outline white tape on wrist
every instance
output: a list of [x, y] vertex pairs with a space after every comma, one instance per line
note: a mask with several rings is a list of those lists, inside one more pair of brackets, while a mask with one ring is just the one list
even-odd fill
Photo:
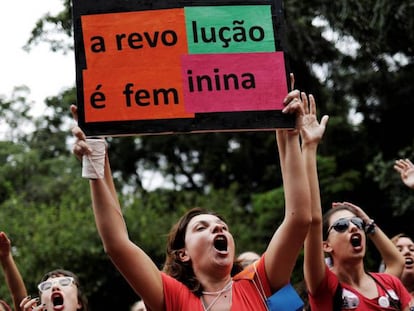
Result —
[[104, 176], [105, 154], [106, 150], [106, 143], [105, 139], [97, 138], [89, 138], [85, 141], [92, 150], [92, 153], [88, 155], [84, 155], [82, 158], [82, 177], [90, 179], [102, 179]]

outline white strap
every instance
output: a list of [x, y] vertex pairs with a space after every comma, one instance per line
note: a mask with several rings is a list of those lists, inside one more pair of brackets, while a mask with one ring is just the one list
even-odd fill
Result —
[[[256, 288], [259, 293], [263, 303], [267, 311], [270, 311], [266, 302], [267, 297], [266, 296], [261, 280], [259, 275], [258, 275], [256, 267], [257, 261], [253, 263], [254, 272], [255, 272], [253, 279], [252, 279], [254, 284]], [[260, 290], [258, 287], [255, 280], [256, 278], [257, 277], [260, 286]]]

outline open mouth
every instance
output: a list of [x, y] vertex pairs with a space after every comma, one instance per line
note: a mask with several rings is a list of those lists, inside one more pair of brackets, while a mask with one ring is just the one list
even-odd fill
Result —
[[409, 257], [405, 257], [405, 266], [408, 267], [412, 267], [414, 263], [414, 262], [413, 258]]
[[228, 243], [228, 242], [225, 236], [220, 235], [216, 237], [214, 241], [214, 247], [219, 251], [227, 251]]
[[354, 234], [356, 235], [352, 235], [350, 241], [352, 246], [355, 247], [360, 247], [361, 245], [361, 236], [358, 234]]
[[59, 293], [54, 293], [51, 298], [53, 305], [53, 309], [56, 310], [62, 310], [64, 306], [63, 307], [64, 301], [63, 296]]

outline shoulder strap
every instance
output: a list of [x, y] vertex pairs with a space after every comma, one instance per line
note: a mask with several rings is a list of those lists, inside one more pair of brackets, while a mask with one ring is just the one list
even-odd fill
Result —
[[398, 309], [399, 310], [401, 310], [401, 303], [399, 299], [396, 299], [391, 296], [388, 291], [382, 283], [370, 273], [368, 271], [367, 273], [375, 282], [377, 284], [383, 289], [388, 299], [389, 299], [390, 305], [391, 306]]
[[341, 311], [342, 307], [342, 287], [338, 279], [338, 284], [335, 291], [333, 298], [333, 311]]
[[[266, 310], [269, 311], [269, 309], [266, 300], [267, 298], [259, 275], [257, 272], [257, 270], [256, 265], [257, 261], [252, 264], [254, 269], [254, 276], [252, 280], [254, 285], [255, 285], [256, 289], [258, 292], [264, 305]], [[256, 284], [256, 279], [258, 280], [259, 286]]]

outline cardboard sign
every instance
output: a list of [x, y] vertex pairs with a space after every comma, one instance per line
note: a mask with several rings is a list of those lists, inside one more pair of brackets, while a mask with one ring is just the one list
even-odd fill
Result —
[[252, 3], [222, 2], [190, 3], [154, 1], [150, 3], [121, 0], [73, 0], [73, 14], [75, 41], [77, 100], [80, 126], [88, 136], [182, 133], [214, 131], [265, 130], [294, 127], [294, 118], [281, 113], [283, 99], [288, 93], [286, 67], [282, 46], [283, 22], [279, 0], [275, 3], [264, 1]]

